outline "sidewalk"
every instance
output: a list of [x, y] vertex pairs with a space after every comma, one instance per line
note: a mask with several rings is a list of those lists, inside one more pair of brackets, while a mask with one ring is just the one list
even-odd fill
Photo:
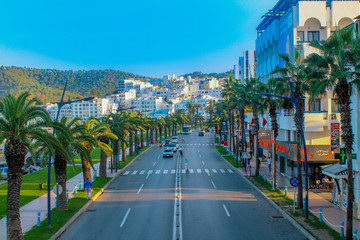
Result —
[[[32, 229], [37, 223], [37, 213], [40, 212], [40, 220], [43, 221], [47, 216], [47, 193], [42, 196], [37, 198], [20, 208], [20, 213], [22, 229], [23, 233], [24, 233]], [[66, 186], [69, 191], [69, 199], [73, 198], [75, 195], [72, 193], [74, 189], [74, 184], [77, 184], [77, 187], [79, 187], [79, 180], [83, 185], [83, 173], [81, 172], [72, 178], [68, 180]], [[4, 218], [0, 219], [0, 240], [4, 240], [7, 239], [6, 218], [5, 216]], [[55, 208], [55, 194], [51, 191], [51, 209]], [[96, 170], [96, 174], [98, 177], [99, 171], [100, 163], [96, 163], [94, 166]], [[114, 174], [115, 176], [115, 172], [111, 173], [109, 168], [107, 170], [107, 176], [112, 178]], [[110, 160], [110, 156], [107, 159], [107, 167]], [[56, 221], [56, 218], [52, 218], [52, 221]], [[93, 170], [91, 168], [91, 174], [93, 174]]]
[[[309, 190], [309, 211], [318, 217], [319, 217], [319, 208], [322, 208], [323, 218], [325, 223], [332, 228], [338, 232], [340, 232], [340, 222], [343, 221], [346, 227], [346, 212], [342, 210], [337, 206], [330, 202], [331, 198], [331, 193], [317, 190]], [[294, 190], [296, 189], [297, 194], [297, 188], [292, 187], [290, 184], [290, 178], [287, 176], [278, 172], [277, 171], [276, 178], [278, 181], [278, 187], [284, 194], [285, 188], [287, 185], [288, 192], [288, 196], [292, 199], [294, 199]], [[261, 172], [261, 176], [264, 177], [264, 173], [266, 173], [267, 181], [272, 185], [271, 178], [271, 173], [269, 173], [267, 163], [266, 161], [262, 161], [260, 166]], [[360, 220], [353, 218], [353, 228], [359, 230], [360, 230]], [[250, 160], [251, 168], [251, 176], [255, 176], [255, 160]], [[237, 169], [244, 175], [247, 175], [244, 168]], [[305, 191], [304, 193], [304, 199], [305, 197]]]

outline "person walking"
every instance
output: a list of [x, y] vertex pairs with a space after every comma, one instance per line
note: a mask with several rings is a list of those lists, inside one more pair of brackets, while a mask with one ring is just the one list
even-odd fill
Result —
[[91, 195], [93, 187], [92, 183], [89, 179], [88, 177], [84, 183], [84, 188], [86, 192], [87, 199], [90, 199], [91, 197]]
[[267, 159], [267, 160], [269, 172], [270, 175], [271, 173], [271, 159], [269, 155]]

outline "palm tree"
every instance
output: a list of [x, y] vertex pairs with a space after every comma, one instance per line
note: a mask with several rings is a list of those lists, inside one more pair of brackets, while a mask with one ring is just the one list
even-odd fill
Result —
[[[32, 140], [40, 140], [54, 155], [54, 149], [66, 155], [66, 151], [61, 146], [57, 139], [47, 132], [43, 127], [57, 126], [53, 124], [49, 115], [45, 109], [34, 105], [40, 101], [35, 98], [28, 100], [29, 92], [25, 92], [20, 94], [17, 98], [10, 94], [3, 99], [0, 103], [0, 114], [3, 118], [0, 118], [0, 142], [5, 141], [4, 153], [8, 167], [8, 181], [7, 204], [7, 239], [24, 239], [21, 226], [20, 215], [20, 190], [23, 174], [22, 168], [25, 161], [25, 155], [29, 152], [35, 157]], [[33, 125], [27, 123], [37, 120]]]
[[[304, 60], [297, 49], [295, 49], [294, 56], [294, 62], [288, 54], [279, 54], [279, 56], [284, 62], [284, 67], [277, 66], [272, 72], [272, 74], [280, 75], [280, 77], [275, 78], [272, 80], [275, 84], [276, 91], [286, 92], [290, 93], [289, 80], [294, 89], [294, 97], [298, 99], [303, 99], [306, 93], [309, 89], [309, 85], [307, 81], [307, 70], [305, 65]], [[302, 172], [301, 152], [302, 146], [300, 124], [303, 126], [304, 124], [304, 101], [298, 100], [296, 104], [298, 109], [300, 118], [300, 123], [295, 113], [294, 116], [294, 120], [296, 129], [297, 141], [297, 176], [300, 180], [300, 183], [298, 187], [298, 208], [303, 208], [303, 195]]]
[[195, 129], [197, 126], [197, 122], [198, 118], [195, 116], [199, 116], [199, 108], [203, 107], [199, 104], [194, 104], [193, 106], [196, 111], [196, 113], [194, 117], [195, 125]]
[[312, 97], [325, 94], [329, 91], [333, 91], [337, 98], [340, 104], [341, 124], [342, 133], [341, 138], [344, 144], [347, 157], [347, 168], [348, 172], [347, 179], [348, 183], [347, 206], [346, 239], [352, 239], [353, 227], [353, 212], [354, 190], [354, 185], [352, 161], [352, 148], [354, 141], [354, 136], [351, 123], [351, 97], [354, 88], [360, 90], [359, 70], [360, 66], [359, 56], [360, 52], [360, 40], [352, 25], [350, 28], [344, 29], [334, 32], [330, 38], [325, 41], [315, 42], [310, 45], [315, 48], [320, 52], [310, 55], [307, 61], [315, 76], [312, 74], [311, 89], [310, 93]]
[[[90, 156], [92, 151], [95, 147], [99, 147], [108, 155], [112, 154], [112, 149], [106, 144], [98, 140], [103, 137], [116, 138], [116, 136], [112, 133], [108, 124], [99, 122], [96, 118], [88, 118], [87, 120], [82, 122], [85, 128], [83, 132], [82, 131], [84, 141], [83, 139], [80, 143], [87, 151]], [[92, 163], [91, 158], [87, 159], [84, 154], [80, 154], [83, 171], [83, 177], [84, 183], [87, 178], [91, 179], [90, 166], [95, 170]]]
[[186, 103], [187, 111], [187, 116], [189, 120], [191, 125], [193, 124], [192, 119], [193, 114], [192, 116], [192, 114], [194, 110], [192, 109], [194, 109], [194, 105], [190, 102], [188, 102]]

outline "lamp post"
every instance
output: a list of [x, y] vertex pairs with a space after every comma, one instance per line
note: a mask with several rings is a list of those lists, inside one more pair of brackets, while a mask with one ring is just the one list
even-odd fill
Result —
[[[48, 176], [47, 195], [47, 202], [48, 222], [49, 227], [51, 224], [51, 199], [50, 195], [51, 187], [51, 153], [49, 154], [48, 167]], [[88, 97], [83, 99], [70, 101], [66, 102], [63, 102], [63, 100], [65, 93], [68, 81], [67, 79], [66, 81], [62, 95], [61, 99], [59, 103], [57, 103], [58, 108], [55, 121], [57, 122], [59, 117], [59, 114], [61, 109], [64, 105], [76, 102], [82, 101], [86, 101], [94, 99], [94, 97]], [[53, 131], [53, 137], [55, 134], [55, 128]]]
[[275, 95], [268, 93], [262, 93], [262, 95], [269, 97], [274, 97], [281, 98], [287, 100], [289, 100], [295, 108], [296, 109], [296, 113], [300, 127], [301, 136], [302, 142], [304, 149], [305, 170], [305, 190], [306, 194], [305, 199], [305, 219], [308, 219], [308, 172], [308, 168], [307, 153], [305, 137], [301, 120], [299, 112], [297, 105], [298, 98], [294, 97], [294, 93], [293, 88], [290, 82], [290, 80], [288, 80], [289, 85], [291, 92], [291, 97], [292, 98]]

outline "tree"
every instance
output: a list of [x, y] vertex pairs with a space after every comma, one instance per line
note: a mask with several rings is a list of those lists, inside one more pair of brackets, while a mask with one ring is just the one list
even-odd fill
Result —
[[348, 174], [347, 178], [348, 184], [347, 209], [346, 232], [346, 239], [352, 239], [353, 229], [353, 212], [354, 190], [354, 185], [352, 161], [352, 148], [354, 141], [354, 136], [351, 123], [351, 96], [354, 89], [360, 90], [360, 83], [359, 76], [360, 62], [359, 58], [360, 54], [360, 40], [353, 26], [334, 32], [330, 38], [325, 41], [315, 42], [310, 45], [317, 49], [320, 53], [315, 53], [309, 56], [307, 60], [312, 71], [311, 78], [311, 89], [310, 93], [312, 97], [324, 94], [332, 90], [338, 99], [340, 105], [341, 123], [341, 139], [344, 144], [347, 157], [347, 168]]
[[[17, 98], [10, 94], [5, 97], [0, 103], [0, 114], [3, 118], [0, 118], [0, 142], [5, 141], [4, 153], [8, 167], [8, 181], [7, 204], [7, 239], [24, 239], [21, 226], [20, 215], [20, 190], [23, 174], [22, 168], [25, 162], [25, 157], [28, 151], [35, 157], [32, 140], [37, 140], [42, 142], [49, 150], [53, 155], [55, 149], [66, 155], [66, 151], [60, 145], [56, 138], [47, 132], [43, 127], [52, 127], [54, 126], [49, 115], [45, 109], [34, 105], [39, 102], [36, 98], [28, 99], [30, 95], [28, 91], [20, 94]], [[36, 120], [36, 123], [28, 124], [28, 123]]]
[[301, 149], [303, 148], [301, 138], [301, 129], [300, 124], [304, 127], [304, 101], [303, 101], [305, 94], [309, 89], [309, 85], [307, 79], [308, 70], [306, 68], [304, 60], [297, 49], [295, 49], [294, 56], [294, 62], [288, 54], [279, 54], [279, 56], [284, 62], [284, 67], [277, 66], [272, 72], [273, 75], [277, 74], [281, 76], [273, 79], [276, 83], [275, 88], [279, 91], [290, 93], [289, 81], [292, 86], [294, 90], [294, 97], [298, 99], [297, 103], [296, 103], [300, 118], [300, 122], [295, 113], [294, 115], [294, 120], [296, 129], [297, 141], [297, 176], [300, 180], [300, 183], [298, 187], [298, 207], [301, 208], [303, 207], [303, 195], [302, 172]]

